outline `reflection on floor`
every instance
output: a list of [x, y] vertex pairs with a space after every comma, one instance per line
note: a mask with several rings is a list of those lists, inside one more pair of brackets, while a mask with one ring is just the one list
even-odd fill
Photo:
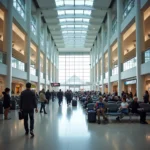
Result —
[[3, 121], [1, 114], [0, 116], [0, 149], [3, 150], [101, 150], [144, 150], [148, 150], [150, 147], [150, 125], [141, 125], [138, 123], [110, 123], [105, 125], [103, 124], [100, 125], [96, 124], [88, 124], [85, 113], [79, 103], [77, 108], [73, 108], [71, 107], [67, 108], [65, 100], [64, 101], [62, 107], [59, 108], [57, 102], [51, 103], [47, 106], [47, 110], [48, 114], [47, 115], [41, 114], [35, 114], [35, 137], [31, 140], [29, 136], [24, 136], [23, 122], [18, 120], [17, 111], [12, 111], [11, 113], [12, 119], [9, 121]]

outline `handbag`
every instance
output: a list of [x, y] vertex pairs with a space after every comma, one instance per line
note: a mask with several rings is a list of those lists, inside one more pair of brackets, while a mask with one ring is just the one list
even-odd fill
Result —
[[19, 111], [18, 113], [19, 119], [20, 120], [24, 119], [23, 111]]

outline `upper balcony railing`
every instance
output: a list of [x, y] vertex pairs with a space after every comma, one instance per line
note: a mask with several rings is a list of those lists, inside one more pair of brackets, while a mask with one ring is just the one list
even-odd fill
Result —
[[45, 36], [41, 35], [40, 40], [41, 47], [45, 46], [44, 45], [44, 37]]
[[47, 73], [46, 78], [48, 81], [49, 79], [49, 77]]
[[22, 71], [25, 71], [25, 63], [22, 62], [13, 57], [12, 58], [12, 67], [18, 69]]
[[115, 66], [112, 70], [112, 75], [117, 75], [118, 73], [118, 66]]
[[13, 0], [13, 5], [18, 12], [25, 21], [25, 3], [24, 5], [22, 0]]
[[115, 17], [112, 21], [112, 36], [117, 30], [117, 17]]
[[42, 78], [43, 80], [44, 76], [43, 72], [42, 71], [40, 74], [40, 78]]
[[30, 73], [35, 76], [36, 76], [36, 70], [34, 65], [31, 65], [30, 68]]
[[32, 15], [31, 20], [31, 31], [32, 31], [34, 35], [36, 35], [36, 31], [37, 29], [36, 24], [36, 20]]
[[100, 82], [102, 79], [102, 75], [100, 75]]
[[108, 77], [108, 72], [106, 72], [105, 75], [105, 79], [109, 78]]
[[127, 1], [124, 5], [123, 19], [124, 20], [130, 12], [134, 6], [134, 4], [135, 0], [127, 0]]
[[123, 64], [123, 71], [125, 71], [132, 68], [136, 67], [136, 57], [133, 58], [129, 60], [124, 63]]
[[148, 51], [147, 49], [144, 53], [144, 63], [149, 62], [150, 60], [150, 48]]

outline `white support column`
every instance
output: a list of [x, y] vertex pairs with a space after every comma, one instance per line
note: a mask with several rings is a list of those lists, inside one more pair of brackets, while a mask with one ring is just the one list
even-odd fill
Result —
[[44, 61], [44, 76], [45, 82], [44, 87], [46, 91], [47, 85], [47, 26], [48, 25], [44, 24], [44, 50], [45, 54]]
[[108, 36], [108, 40], [107, 38], [108, 42], [107, 40], [108, 46], [108, 93], [109, 93], [113, 92], [111, 90], [111, 84], [110, 80], [111, 74], [111, 51], [110, 40], [111, 36], [112, 22], [112, 14], [111, 9], [109, 9], [107, 15], [107, 28], [108, 32], [107, 30]]
[[104, 42], [105, 38], [104, 40], [105, 35], [103, 34], [105, 34], [104, 29], [104, 24], [102, 24], [101, 32], [101, 36], [102, 40], [101, 44], [102, 58], [101, 56], [102, 60], [102, 95], [104, 92], [104, 79], [105, 75], [104, 77], [105, 72], [104, 65]]
[[136, 24], [136, 75], [137, 81], [136, 88], [137, 96], [140, 101], [142, 100], [142, 89], [141, 91], [142, 83], [141, 69], [141, 65], [142, 61], [141, 58], [142, 42], [144, 43], [143, 37], [144, 37], [142, 33], [142, 28], [143, 28], [142, 24], [143, 22], [141, 18], [141, 10], [140, 12], [141, 4], [141, 0], [137, 0], [135, 1], [136, 17], [135, 16]]
[[8, 1], [8, 10], [10, 10], [6, 12], [6, 18], [5, 33], [5, 49], [7, 53], [7, 62], [6, 60], [7, 66], [7, 72], [6, 83], [6, 87], [10, 88], [11, 91], [12, 87], [12, 26], [13, 18], [12, 14], [13, 8], [13, 1]]
[[26, 56], [27, 60], [27, 71], [26, 69], [27, 73], [27, 82], [30, 82], [30, 73], [31, 59], [31, 50], [30, 46], [31, 40], [31, 1], [26, 1], [26, 7], [27, 5], [26, 10], [26, 18], [27, 28], [28, 30], [27, 31], [26, 46], [27, 58]]
[[54, 71], [53, 75], [54, 79], [54, 82], [56, 82], [55, 79], [55, 74], [56, 70], [55, 65], [55, 53], [56, 49], [55, 51], [55, 45], [54, 47], [53, 58], [54, 58], [53, 61], [54, 67]]
[[38, 47], [37, 52], [38, 50], [37, 57], [37, 61], [38, 61], [37, 65], [37, 69], [38, 81], [37, 92], [41, 91], [40, 90], [40, 83], [41, 85], [40, 81], [41, 83], [40, 77], [41, 79], [40, 75], [41, 71], [40, 62], [41, 64], [40, 59], [40, 55], [41, 51], [40, 46], [41, 48], [40, 44], [41, 45], [40, 41], [41, 27], [41, 14], [40, 10], [37, 10], [37, 33], [38, 37], [37, 35], [38, 41]]
[[50, 83], [52, 81], [51, 68], [52, 58], [51, 60], [52, 51], [51, 53], [52, 47], [52, 40], [50, 35], [49, 40], [49, 49], [50, 61]]
[[48, 38], [48, 42], [49, 42], [48, 46], [49, 52], [49, 71], [48, 74], [50, 83], [51, 81], [51, 72], [50, 74], [51, 70], [51, 65], [50, 67], [51, 63], [51, 38], [49, 34]]
[[117, 37], [118, 47], [118, 95], [121, 96], [122, 88], [121, 74], [122, 70], [122, 42], [121, 29], [122, 17], [122, 13], [123, 7], [122, 2], [121, 0], [117, 0], [117, 35], [118, 39]]
[[98, 64], [98, 83], [99, 85], [100, 77], [100, 69], [99, 56], [99, 44], [100, 46], [99, 39], [99, 33], [97, 36], [97, 52]]
[[58, 82], [59, 80], [59, 50], [58, 53], [58, 75], [57, 73], [58, 77]]

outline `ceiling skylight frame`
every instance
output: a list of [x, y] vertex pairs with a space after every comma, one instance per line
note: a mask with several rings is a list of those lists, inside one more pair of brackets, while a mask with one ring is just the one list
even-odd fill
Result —
[[[56, 8], [57, 7], [74, 6], [75, 8], [74, 9], [70, 9], [62, 10], [64, 9], [57, 10], [58, 14], [58, 16], [62, 16], [61, 17], [59, 20], [63, 38], [64, 42], [65, 43], [69, 41], [69, 42], [73, 42], [69, 44], [70, 45], [74, 45], [72, 46], [77, 47], [85, 45], [88, 29], [91, 16], [92, 12], [92, 9], [87, 10], [77, 9], [76, 8], [76, 6], [86, 6], [93, 7], [94, 0], [55, 0], [56, 4]], [[70, 18], [66, 18], [67, 14]], [[82, 16], [86, 15], [86, 18], [82, 17]], [[81, 14], [81, 18], [77, 18], [80, 16]], [[68, 44], [66, 45], [68, 46]]]
[[92, 7], [94, 2], [94, 0], [55, 0], [56, 7], [69, 6], [88, 6]]

